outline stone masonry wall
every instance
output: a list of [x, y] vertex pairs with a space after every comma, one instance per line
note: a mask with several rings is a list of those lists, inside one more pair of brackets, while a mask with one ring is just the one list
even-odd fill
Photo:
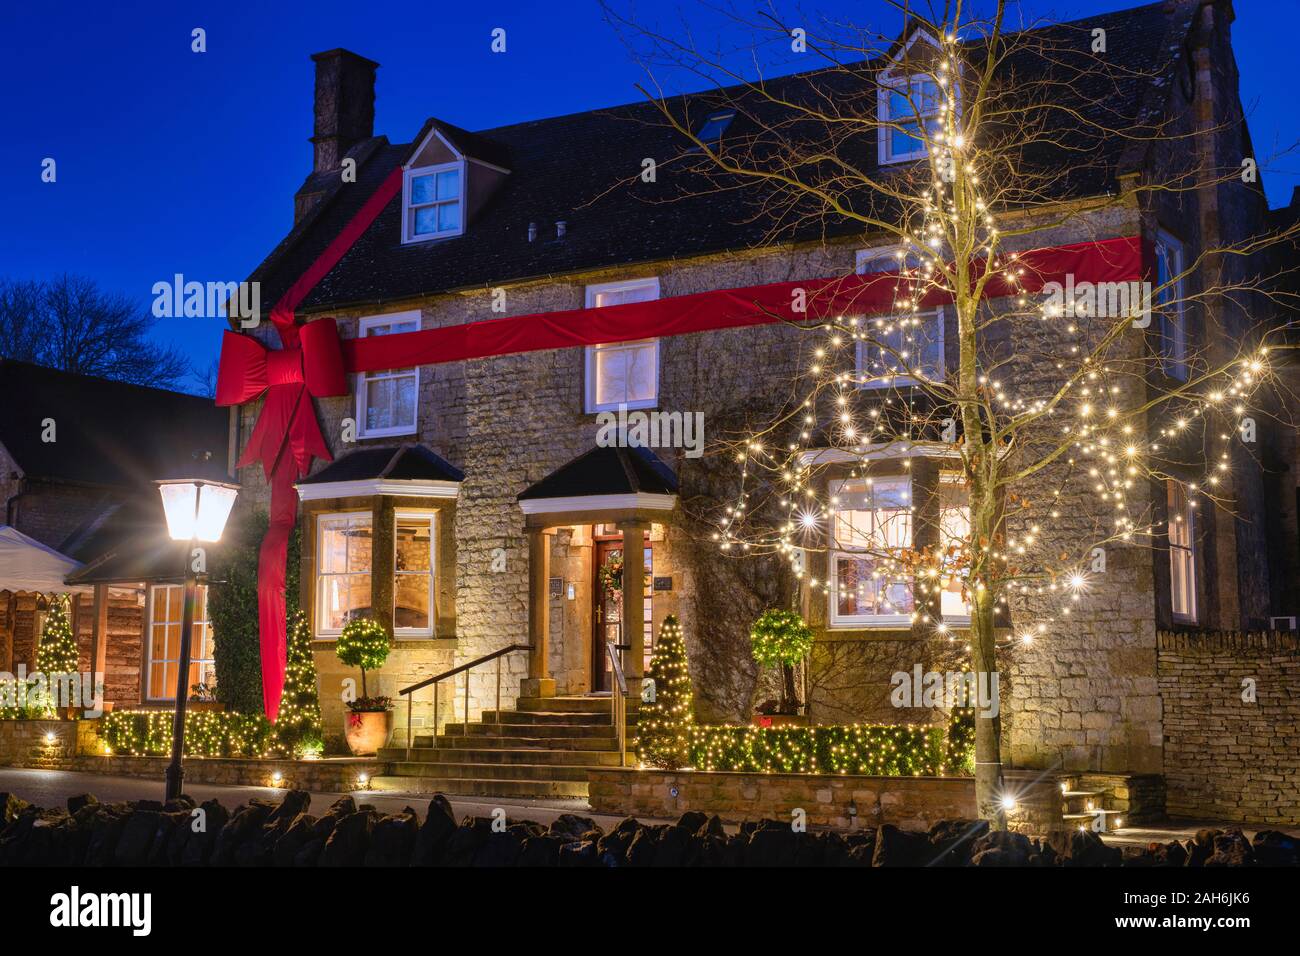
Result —
[[[972, 819], [976, 816], [973, 778], [909, 777], [638, 770], [627, 768], [592, 768], [589, 772], [589, 800], [593, 811], [674, 819], [688, 810], [700, 810], [732, 823], [766, 818], [790, 821], [796, 808], [805, 811], [808, 825], [847, 829], [878, 826], [886, 823], [912, 829], [926, 829], [939, 820]], [[1015, 790], [1018, 805], [1008, 821], [1011, 828], [1043, 833], [1061, 826], [1061, 803], [1056, 778], [1007, 773], [1007, 788]]]
[[1159, 636], [1159, 682], [1164, 701], [1167, 807], [1170, 816], [1205, 817], [1278, 826], [1300, 824], [1300, 637], [1293, 633], [1192, 633], [1162, 632]]

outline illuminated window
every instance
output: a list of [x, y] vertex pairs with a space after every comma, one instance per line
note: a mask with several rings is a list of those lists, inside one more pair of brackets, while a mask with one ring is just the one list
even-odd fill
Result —
[[369, 615], [371, 608], [372, 520], [370, 511], [353, 513], [320, 515], [317, 520], [316, 636], [321, 637], [337, 637], [344, 625], [354, 618]]
[[1168, 497], [1168, 536], [1171, 566], [1171, 605], [1174, 618], [1181, 622], [1193, 623], [1197, 621], [1196, 586], [1196, 555], [1194, 510], [1187, 496], [1185, 484], [1170, 479], [1167, 483]]
[[[656, 338], [636, 341], [590, 346], [586, 349], [586, 371], [585, 408], [588, 413], [618, 409], [621, 404], [630, 409], [653, 408], [658, 402], [659, 343]], [[659, 296], [658, 278], [587, 286], [586, 303], [589, 309], [656, 300]]]
[[840, 500], [832, 519], [830, 620], [833, 625], [869, 625], [910, 624], [914, 604], [912, 581], [904, 570], [895, 566], [895, 557], [900, 550], [912, 547], [913, 519], [910, 481], [906, 476], [832, 482], [831, 494]]
[[412, 242], [456, 236], [463, 232], [463, 196], [464, 164], [459, 162], [406, 171], [404, 181], [404, 205], [403, 242]]
[[[179, 585], [155, 585], [150, 590], [149, 643], [146, 697], [150, 700], [174, 700], [180, 659], [184, 596], [184, 587]], [[196, 588], [196, 602], [191, 633], [191, 661], [186, 686], [192, 690], [195, 684], [215, 685], [212, 630], [207, 611], [207, 588], [201, 585]]]
[[399, 512], [395, 518], [394, 603], [394, 636], [399, 637], [431, 637], [434, 632], [434, 555], [433, 542], [434, 519], [432, 515], [407, 514]]
[[955, 556], [960, 554], [968, 543], [972, 527], [969, 503], [969, 491], [964, 478], [954, 472], [941, 473], [938, 487], [939, 507], [939, 548], [945, 556], [945, 566], [941, 582], [940, 613], [946, 623], [970, 622], [971, 607], [963, 597], [961, 576], [965, 570], [956, 566]]
[[[360, 374], [358, 378], [357, 393], [357, 419], [362, 437], [383, 437], [414, 434], [417, 430], [419, 368], [412, 367]], [[420, 313], [416, 311], [361, 319], [359, 329], [360, 337], [372, 337], [416, 331], [420, 329]]]

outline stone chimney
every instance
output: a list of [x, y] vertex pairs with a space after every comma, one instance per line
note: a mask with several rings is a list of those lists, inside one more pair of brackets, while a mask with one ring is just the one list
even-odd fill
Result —
[[314, 102], [314, 134], [311, 140], [314, 147], [313, 173], [320, 173], [340, 168], [341, 162], [348, 150], [358, 142], [373, 136], [375, 81], [375, 72], [379, 64], [349, 51], [339, 48], [315, 54], [310, 58], [316, 63]]

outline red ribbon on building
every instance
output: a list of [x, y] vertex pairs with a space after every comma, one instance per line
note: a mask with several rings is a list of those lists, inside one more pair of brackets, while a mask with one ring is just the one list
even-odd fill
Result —
[[[257, 340], [228, 331], [224, 335], [216, 394], [217, 405], [244, 404], [265, 393], [267, 398], [239, 467], [261, 461], [271, 487], [270, 526], [260, 549], [258, 573], [259, 621], [265, 710], [272, 722], [278, 714], [286, 664], [285, 580], [288, 539], [296, 519], [298, 497], [293, 483], [309, 471], [312, 459], [333, 460], [318, 425], [311, 398], [348, 394], [346, 375], [541, 350], [601, 344], [783, 322], [822, 321], [839, 316], [889, 313], [907, 286], [896, 271], [711, 291], [661, 300], [504, 318], [341, 342], [333, 318], [295, 325], [294, 310], [400, 191], [403, 171], [396, 169], [274, 307], [271, 316], [284, 348], [269, 351]], [[1143, 247], [1139, 237], [1126, 237], [1029, 251], [999, 262], [983, 293], [988, 298], [1039, 292], [1051, 282], [1133, 282], [1145, 277]], [[921, 299], [921, 306], [933, 306], [952, 301], [951, 294], [931, 289]]]

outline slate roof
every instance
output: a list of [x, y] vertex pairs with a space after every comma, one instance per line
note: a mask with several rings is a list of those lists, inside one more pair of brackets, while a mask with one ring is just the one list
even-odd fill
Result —
[[[160, 496], [154, 492], [133, 495], [111, 505], [64, 541], [60, 548], [67, 555], [87, 564], [67, 578], [68, 584], [122, 583], [129, 582], [179, 582], [183, 580], [190, 543], [169, 539]], [[210, 555], [220, 548], [220, 544], [205, 545]]]
[[638, 493], [677, 494], [679, 482], [674, 472], [647, 448], [596, 447], [563, 465], [518, 495], [518, 500]]
[[[684, 141], [659, 118], [654, 105], [643, 102], [467, 133], [435, 119], [426, 122], [422, 133], [434, 124], [468, 153], [511, 169], [509, 177], [458, 238], [403, 246], [400, 241], [401, 197], [394, 198], [360, 239], [299, 306], [305, 313], [592, 269], [745, 248], [772, 241], [810, 240], [861, 230], [861, 226], [817, 216], [794, 223], [779, 222], [761, 209], [762, 193], [754, 186], [683, 195], [702, 182], [686, 168], [661, 169], [657, 184], [626, 185], [640, 172], [642, 158], [680, 156]], [[1047, 56], [1024, 50], [1008, 58], [1002, 73], [1012, 87], [1017, 77], [1050, 73], [1080, 82], [1094, 121], [1104, 126], [1162, 115], [1170, 63], [1178, 56], [1196, 4], [1183, 2], [1170, 13], [1159, 2], [1033, 31], [1051, 48]], [[250, 278], [262, 283], [262, 302], [275, 302], [333, 238], [390, 172], [407, 161], [419, 138], [400, 146], [378, 137], [357, 144], [349, 154], [359, 158], [357, 183], [340, 189], [336, 173], [321, 204], [276, 247]], [[1025, 161], [1070, 170], [1054, 187], [1062, 195], [1094, 195], [1112, 188], [1118, 170], [1140, 166], [1142, 144], [1105, 143], [1096, 134], [1080, 129], [1069, 158], [1046, 148]], [[841, 70], [806, 73], [767, 81], [780, 95], [861, 98], [864, 89], [852, 70], [876, 70], [881, 60]], [[1079, 75], [1094, 27], [1105, 29], [1116, 74], [1108, 80]], [[715, 90], [670, 101], [696, 123], [720, 103]], [[875, 170], [875, 136], [851, 146], [851, 160]], [[739, 138], [754, 130], [742, 110], [726, 134]], [[567, 222], [567, 237], [555, 239], [556, 220]], [[538, 240], [527, 242], [528, 223], [538, 223]]]
[[[120, 488], [139, 489], [186, 466], [195, 451], [207, 450], [224, 466], [229, 449], [229, 411], [214, 406], [211, 399], [55, 370], [5, 359], [0, 362], [0, 440], [26, 477]], [[54, 419], [56, 441], [42, 441], [44, 419]]]
[[441, 481], [461, 482], [464, 477], [463, 472], [443, 459], [425, 446], [417, 444], [406, 444], [399, 446], [368, 447], [356, 450], [341, 456], [316, 473], [301, 480], [299, 484], [303, 485], [375, 479]]

